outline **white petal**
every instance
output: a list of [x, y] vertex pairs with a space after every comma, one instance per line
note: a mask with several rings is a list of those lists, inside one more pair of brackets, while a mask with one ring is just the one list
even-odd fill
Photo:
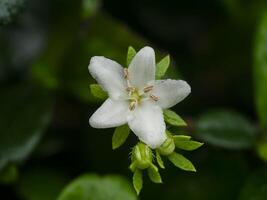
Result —
[[150, 47], [144, 47], [136, 54], [129, 66], [129, 78], [130, 82], [133, 86], [138, 88], [141, 89], [149, 82], [155, 80], [155, 54], [154, 50]]
[[181, 101], [190, 94], [191, 90], [191, 88], [187, 82], [180, 80], [172, 80], [168, 79], [166, 80], [161, 80], [155, 81], [154, 87], [153, 88], [151, 92], [154, 96], [158, 97], [158, 99], [157, 104], [162, 108], [167, 108], [171, 107], [175, 105]]
[[113, 100], [109, 98], [108, 98], [94, 114], [90, 117], [89, 122], [90, 125], [95, 128], [109, 128], [119, 126], [124, 124], [127, 123], [127, 118], [129, 110], [129, 104], [127, 101], [117, 100]]
[[133, 110], [128, 118], [128, 123], [130, 128], [141, 141], [145, 143], [152, 148], [156, 148], [160, 146], [166, 139], [167, 138], [165, 132], [166, 126], [164, 122], [163, 114], [161, 108], [153, 103], [155, 102], [146, 101], [141, 103], [141, 105], [137, 106], [134, 111]]
[[94, 56], [93, 58], [92, 56], [90, 63], [88, 67], [91, 74], [97, 81], [105, 91], [107, 91], [110, 97], [114, 99], [118, 99], [120, 97], [124, 95], [125, 91], [126, 84], [126, 80], [124, 78], [124, 71], [122, 67], [116, 62], [101, 56]]

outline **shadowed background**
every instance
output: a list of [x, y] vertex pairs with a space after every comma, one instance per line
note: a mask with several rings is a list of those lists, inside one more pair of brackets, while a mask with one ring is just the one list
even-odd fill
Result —
[[[138, 199], [223, 200], [267, 200], [267, 170], [266, 166], [267, 156], [267, 53], [267, 20], [266, 0], [225, 0], [181, 1], [173, 0], [157, 1], [141, 0], [118, 1], [101, 0], [0, 0], [0, 195], [0, 199], [17, 200], [55, 200], [63, 189], [77, 177], [83, 174], [91, 174], [92, 187], [101, 188], [109, 194], [116, 191], [117, 199], [137, 199], [132, 189], [131, 182], [132, 174], [128, 168], [130, 161], [130, 149], [138, 142], [133, 133], [123, 146], [113, 152], [111, 145], [111, 140], [114, 129], [99, 130], [91, 128], [88, 123], [89, 116], [100, 106], [101, 101], [91, 95], [89, 85], [95, 82], [89, 74], [87, 69], [91, 56], [102, 55], [125, 65], [128, 45], [138, 50], [147, 44], [156, 50], [157, 61], [169, 53], [171, 57], [171, 65], [165, 77], [185, 80], [192, 86], [192, 93], [184, 101], [172, 108], [189, 123], [188, 129], [173, 129], [175, 133], [187, 134], [206, 144], [195, 152], [183, 152], [196, 165], [197, 173], [185, 172], [178, 169], [166, 162], [166, 169], [161, 171], [163, 184], [152, 184], [145, 175], [144, 187]], [[84, 200], [95, 200], [110, 199], [114, 196], [101, 196], [102, 190], [94, 189], [88, 196], [74, 197], [69, 196], [63, 199]], [[106, 177], [105, 183], [99, 182], [95, 174]], [[120, 186], [109, 189], [113, 183]]]

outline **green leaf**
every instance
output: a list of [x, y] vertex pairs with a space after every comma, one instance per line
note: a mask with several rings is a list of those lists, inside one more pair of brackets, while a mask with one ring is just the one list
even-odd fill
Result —
[[157, 63], [156, 68], [156, 79], [160, 79], [163, 75], [164, 76], [169, 66], [170, 62], [170, 56], [168, 55], [164, 57], [161, 61]]
[[203, 143], [195, 141], [190, 140], [190, 136], [189, 139], [189, 141], [187, 137], [173, 137], [174, 141], [176, 147], [183, 150], [191, 151], [196, 149], [202, 146], [203, 144]]
[[266, 200], [266, 196], [267, 180], [267, 169], [265, 168], [255, 172], [250, 176], [246, 182], [246, 183], [242, 189], [239, 197], [238, 200]]
[[19, 195], [22, 199], [33, 200], [41, 200], [56, 199], [68, 181], [68, 175], [63, 171], [65, 170], [57, 170], [53, 168], [36, 167], [32, 167], [25, 170], [27, 171], [24, 170], [20, 176], [20, 177], [17, 184], [17, 190], [19, 194]]
[[34, 149], [38, 143], [43, 133], [47, 127], [50, 121], [52, 112], [51, 105], [51, 101], [47, 93], [42, 91], [37, 91], [32, 88], [22, 86], [9, 88], [0, 91], [1, 95], [0, 102], [0, 128], [1, 132], [0, 137], [0, 169], [9, 163], [13, 163], [20, 162], [27, 158]]
[[254, 126], [245, 118], [241, 115], [235, 112], [224, 110], [214, 111], [208, 112], [202, 115], [196, 125], [196, 131], [198, 135], [205, 141], [210, 144], [227, 148], [232, 149], [242, 149], [251, 147], [254, 143], [256, 138], [256, 131]]
[[116, 128], [112, 138], [112, 148], [115, 149], [119, 147], [124, 144], [124, 143], [129, 135], [130, 131], [130, 130], [127, 124]]
[[58, 199], [59, 200], [106, 200], [110, 199], [125, 200], [137, 200], [136, 196], [131, 186], [128, 181], [124, 177], [112, 175], [101, 177], [97, 175], [90, 174], [86, 174], [79, 177], [74, 180], [63, 190]]
[[163, 169], [165, 168], [164, 163], [159, 152], [158, 151], [157, 149], [156, 152], [156, 159], [159, 166]]
[[148, 168], [148, 175], [151, 181], [155, 183], [162, 183], [162, 181], [159, 171], [158, 173], [158, 168], [152, 164], [151, 167]]
[[84, 18], [90, 17], [96, 13], [100, 5], [98, 4], [100, 3], [99, 0], [82, 0], [82, 14]]
[[90, 86], [90, 90], [93, 96], [99, 99], [104, 100], [108, 98], [108, 94], [103, 90], [99, 84], [91, 84]]
[[132, 60], [136, 54], [136, 50], [131, 46], [128, 47], [127, 58], [127, 63], [126, 61], [127, 64], [127, 68], [129, 66]]
[[164, 120], [169, 124], [175, 126], [187, 126], [186, 122], [178, 115], [173, 111], [168, 109], [167, 109], [163, 111], [164, 116]]
[[262, 139], [261, 139], [260, 143], [259, 141], [256, 147], [256, 149], [258, 156], [266, 162], [267, 162], [267, 139], [266, 138]]
[[0, 25], [4, 25], [11, 22], [14, 16], [21, 10], [23, 6], [26, 1], [27, 0], [1, 0], [0, 3]]
[[18, 177], [18, 172], [17, 167], [13, 164], [9, 164], [11, 165], [8, 165], [3, 169], [0, 171], [0, 183], [4, 184], [8, 184], [12, 183], [16, 181]]
[[142, 171], [138, 169], [136, 169], [133, 176], [133, 185], [135, 190], [137, 194], [138, 196], [143, 186], [143, 182]]
[[191, 138], [191, 136], [185, 135], [175, 135], [171, 137], [175, 138], [173, 139], [176, 140], [185, 141], [189, 141]]
[[172, 154], [168, 156], [168, 159], [177, 167], [183, 170], [187, 171], [191, 171], [196, 172], [196, 170], [194, 166], [191, 162], [191, 161], [186, 158], [182, 155], [174, 152], [173, 154], [172, 152]]
[[262, 127], [267, 130], [267, 58], [266, 60], [267, 54], [267, 9], [261, 20], [261, 21], [258, 32], [257, 32], [255, 45], [254, 58], [254, 74], [255, 98], [257, 110], [260, 121]]

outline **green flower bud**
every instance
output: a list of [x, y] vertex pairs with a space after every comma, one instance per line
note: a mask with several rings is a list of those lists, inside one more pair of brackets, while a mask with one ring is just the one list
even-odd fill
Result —
[[167, 156], [174, 152], [175, 148], [175, 144], [173, 139], [174, 138], [170, 137], [158, 148], [159, 153], [162, 155]]
[[135, 163], [135, 166], [140, 169], [145, 169], [149, 167], [151, 165], [152, 161], [152, 152], [150, 148], [146, 145], [143, 143], [139, 142], [134, 148], [133, 150], [132, 157], [132, 163]]

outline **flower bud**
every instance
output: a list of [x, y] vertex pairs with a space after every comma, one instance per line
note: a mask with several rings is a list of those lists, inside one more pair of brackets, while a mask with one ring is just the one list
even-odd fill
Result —
[[132, 157], [132, 163], [135, 163], [137, 168], [141, 169], [145, 169], [149, 167], [151, 165], [152, 161], [152, 152], [150, 148], [146, 145], [143, 143], [139, 142], [134, 148], [133, 150]]
[[175, 144], [173, 138], [169, 137], [170, 138], [167, 138], [163, 144], [158, 148], [160, 154], [163, 155], [167, 156], [174, 152], [175, 148]]

